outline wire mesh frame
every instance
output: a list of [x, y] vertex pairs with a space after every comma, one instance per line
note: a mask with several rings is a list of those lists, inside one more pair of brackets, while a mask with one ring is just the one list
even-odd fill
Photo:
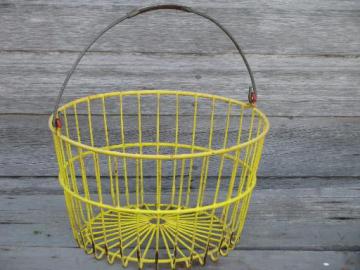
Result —
[[[233, 99], [200, 93], [164, 90], [142, 90], [101, 94], [78, 99], [66, 104], [58, 110], [64, 124], [63, 128], [54, 128], [50, 117], [49, 125], [54, 137], [54, 144], [59, 166], [59, 181], [64, 190], [66, 205], [74, 238], [82, 249], [99, 259], [106, 255], [109, 264], [119, 260], [126, 267], [130, 261], [137, 262], [141, 269], [145, 263], [168, 264], [174, 269], [183, 262], [189, 268], [195, 260], [203, 266], [208, 256], [215, 261], [221, 255], [225, 256], [233, 249], [240, 238], [252, 191], [256, 183], [256, 173], [260, 159], [265, 136], [269, 128], [266, 116], [253, 106]], [[153, 112], [142, 113], [149, 105]], [[104, 138], [100, 143], [96, 141], [95, 136]], [[98, 112], [94, 114], [95, 106]]]

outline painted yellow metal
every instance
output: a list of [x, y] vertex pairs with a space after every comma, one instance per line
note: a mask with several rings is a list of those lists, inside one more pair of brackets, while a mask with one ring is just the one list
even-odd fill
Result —
[[[59, 166], [59, 181], [64, 190], [66, 205], [74, 238], [82, 249], [99, 259], [106, 256], [109, 263], [119, 261], [126, 267], [130, 261], [137, 262], [141, 270], [145, 263], [168, 264], [173, 270], [181, 261], [189, 268], [196, 259], [203, 266], [208, 256], [214, 261], [221, 255], [225, 256], [233, 249], [240, 238], [253, 188], [256, 184], [256, 174], [265, 137], [269, 129], [269, 123], [265, 115], [254, 106], [232, 99], [203, 93], [168, 90], [134, 90], [93, 95], [74, 100], [60, 107], [57, 113], [63, 124], [61, 128], [53, 127], [53, 115], [49, 120], [49, 126], [53, 134], [55, 150]], [[150, 99], [156, 104], [153, 113], [142, 113], [144, 102]], [[136, 109], [135, 115], [129, 115], [130, 109]], [[165, 126], [160, 124], [164, 118], [168, 119]], [[92, 108], [100, 104], [97, 114]], [[165, 106], [167, 113], [161, 113]], [[149, 121], [154, 117], [153, 126]], [[97, 142], [99, 135], [102, 143]]]

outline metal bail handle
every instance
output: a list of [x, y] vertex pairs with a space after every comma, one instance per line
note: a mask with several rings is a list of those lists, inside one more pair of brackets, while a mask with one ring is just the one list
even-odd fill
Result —
[[249, 88], [248, 96], [248, 100], [250, 104], [255, 104], [257, 99], [257, 95], [255, 81], [250, 67], [246, 58], [237, 42], [227, 29], [213, 18], [201, 12], [186, 6], [171, 4], [166, 4], [164, 5], [155, 5], [137, 9], [132, 10], [124, 16], [114, 21], [108, 26], [101, 31], [81, 52], [68, 73], [62, 85], [56, 101], [53, 113], [54, 118], [53, 125], [60, 128], [61, 124], [60, 120], [57, 116], [57, 111], [64, 91], [72, 75], [76, 69], [79, 63], [83, 57], [97, 40], [104, 34], [118, 24], [125, 20], [136, 16], [140, 14], [152, 11], [166, 9], [177, 10], [181, 11], [195, 14], [207, 19], [212, 22], [220, 28], [227, 36], [232, 42], [238, 51], [242, 58], [245, 65], [250, 76], [251, 81], [251, 85]]

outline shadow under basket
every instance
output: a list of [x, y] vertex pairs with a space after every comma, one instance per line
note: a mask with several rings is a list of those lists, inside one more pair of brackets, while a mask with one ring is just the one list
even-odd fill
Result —
[[98, 94], [77, 99], [59, 107], [60, 99], [69, 79], [83, 56], [97, 38], [119, 22], [150, 10], [163, 9], [175, 9], [193, 13], [210, 18], [189, 8], [175, 5], [162, 5], [136, 10], [115, 22], [98, 36], [80, 55], [67, 77], [60, 92], [57, 105], [49, 121], [59, 167], [59, 181], [64, 191], [66, 206], [74, 238], [82, 249], [99, 259], [105, 257], [109, 263], [119, 262], [125, 266], [130, 262], [136, 262], [141, 270], [145, 264], [167, 264], [169, 268], [189, 267], [195, 264], [204, 265], [208, 259], [216, 261], [220, 255], [225, 256], [233, 249], [239, 241], [244, 224], [252, 192], [256, 184], [256, 175], [266, 134], [269, 129], [269, 123], [265, 115], [255, 107], [255, 85], [251, 71], [239, 48], [237, 47], [247, 66], [253, 84], [249, 92], [249, 104], [230, 98], [197, 92], [170, 90], [132, 90]]

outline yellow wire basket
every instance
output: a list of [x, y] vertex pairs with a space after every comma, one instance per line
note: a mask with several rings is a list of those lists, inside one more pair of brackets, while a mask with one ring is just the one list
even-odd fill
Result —
[[[64, 191], [66, 206], [74, 238], [82, 249], [98, 258], [106, 257], [109, 263], [119, 262], [126, 266], [131, 262], [136, 262], [141, 270], [145, 264], [167, 264], [173, 269], [184, 266], [189, 267], [195, 262], [204, 265], [207, 259], [217, 260], [219, 255], [226, 256], [239, 241], [244, 224], [252, 192], [256, 184], [256, 174], [269, 124], [265, 115], [255, 107], [256, 95], [254, 79], [249, 65], [235, 40], [218, 22], [204, 14], [187, 7], [175, 5], [160, 5], [134, 10], [105, 28], [81, 53], [63, 83], [54, 111], [49, 120], [49, 126], [52, 132], [59, 169], [59, 181]], [[106, 93], [80, 98], [59, 107], [62, 94], [71, 76], [81, 59], [97, 39], [118, 23], [142, 13], [160, 9], [174, 9], [199, 15], [215, 23], [232, 40], [244, 61], [249, 72], [252, 84], [249, 90], [248, 103], [229, 98], [204, 93], [168, 90], [136, 90]]]

